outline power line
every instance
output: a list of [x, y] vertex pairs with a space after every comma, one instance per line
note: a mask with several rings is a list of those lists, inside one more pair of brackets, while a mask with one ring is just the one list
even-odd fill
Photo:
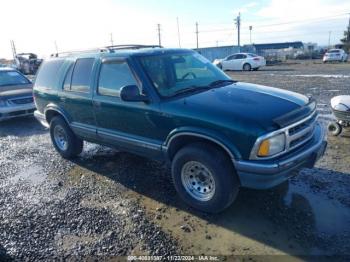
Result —
[[[292, 24], [299, 23], [304, 23], [310, 21], [308, 24], [318, 22], [322, 22], [331, 20], [340, 19], [341, 17], [339, 16], [344, 16], [349, 14], [346, 13], [345, 13], [338, 15], [334, 16], [330, 16], [310, 19], [298, 20], [270, 24], [255, 25], [254, 27], [257, 28], [272, 27], [276, 26]], [[220, 32], [221, 31], [230, 31], [233, 29], [231, 28], [218, 28], [220, 29], [215, 29], [201, 30], [200, 33]], [[249, 22], [248, 20], [247, 23]]]

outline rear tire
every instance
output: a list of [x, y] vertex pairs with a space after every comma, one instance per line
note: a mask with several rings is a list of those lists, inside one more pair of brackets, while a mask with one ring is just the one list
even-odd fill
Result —
[[172, 176], [175, 188], [184, 202], [193, 207], [199, 210], [210, 213], [217, 213], [223, 210], [233, 203], [239, 191], [240, 184], [230, 159], [225, 153], [213, 146], [203, 143], [194, 143], [179, 150], [172, 161]]
[[52, 142], [56, 150], [63, 158], [70, 159], [75, 157], [81, 153], [83, 149], [83, 141], [74, 134], [64, 119], [60, 116], [56, 116], [51, 120], [50, 125], [50, 134]]
[[333, 135], [333, 136], [337, 136], [341, 134], [342, 130], [342, 126], [338, 123], [336, 122], [332, 122], [328, 125], [328, 129], [329, 133]]
[[243, 66], [243, 71], [251, 71], [251, 65], [249, 63], [245, 63]]

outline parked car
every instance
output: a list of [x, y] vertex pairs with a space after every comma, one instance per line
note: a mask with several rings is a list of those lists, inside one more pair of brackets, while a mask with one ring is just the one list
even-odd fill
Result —
[[202, 56], [191, 50], [136, 46], [124, 47], [115, 46], [95, 51], [69, 54], [65, 56], [60, 55], [44, 62], [38, 73], [34, 87], [34, 95], [37, 108], [35, 115], [42, 124], [50, 128], [51, 139], [56, 150], [65, 158], [74, 158], [82, 152], [84, 140], [106, 145], [168, 163], [171, 167], [172, 180], [180, 197], [191, 206], [206, 212], [218, 212], [229, 206], [235, 199], [240, 187], [264, 189], [273, 187], [285, 181], [301, 168], [314, 166], [315, 162], [323, 155], [326, 145], [324, 128], [317, 121], [316, 101], [300, 94], [274, 88], [245, 83], [236, 82]]
[[225, 71], [226, 70], [239, 70], [248, 71], [255, 70], [255, 71], [264, 66], [266, 66], [266, 61], [264, 57], [255, 55], [256, 54], [248, 53], [238, 53], [229, 56], [223, 59], [216, 59], [213, 63], [221, 69]]
[[324, 63], [328, 62], [337, 61], [342, 62], [346, 62], [348, 58], [348, 56], [346, 52], [344, 50], [340, 49], [332, 49], [328, 51], [324, 54], [323, 61]]
[[35, 105], [33, 100], [32, 89], [32, 82], [28, 79], [18, 71], [12, 68], [0, 68], [0, 121], [9, 119], [11, 118], [24, 116], [33, 115], [35, 109]]

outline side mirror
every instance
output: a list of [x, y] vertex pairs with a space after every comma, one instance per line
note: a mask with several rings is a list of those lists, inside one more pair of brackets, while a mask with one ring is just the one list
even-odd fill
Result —
[[129, 85], [122, 87], [120, 91], [120, 96], [123, 101], [136, 102], [147, 102], [149, 101], [147, 97], [141, 94], [139, 88], [135, 85]]

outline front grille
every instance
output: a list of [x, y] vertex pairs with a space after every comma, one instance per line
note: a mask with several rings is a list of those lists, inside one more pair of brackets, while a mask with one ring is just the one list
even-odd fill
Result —
[[14, 98], [9, 100], [10, 103], [13, 104], [20, 105], [33, 103], [34, 99], [33, 101], [33, 97], [30, 96], [28, 97]]
[[315, 129], [317, 117], [317, 114], [318, 113], [314, 112], [311, 118], [307, 118], [307, 119], [295, 125], [288, 129], [286, 133], [287, 139], [287, 151], [292, 150], [304, 144], [309, 141], [312, 137]]

